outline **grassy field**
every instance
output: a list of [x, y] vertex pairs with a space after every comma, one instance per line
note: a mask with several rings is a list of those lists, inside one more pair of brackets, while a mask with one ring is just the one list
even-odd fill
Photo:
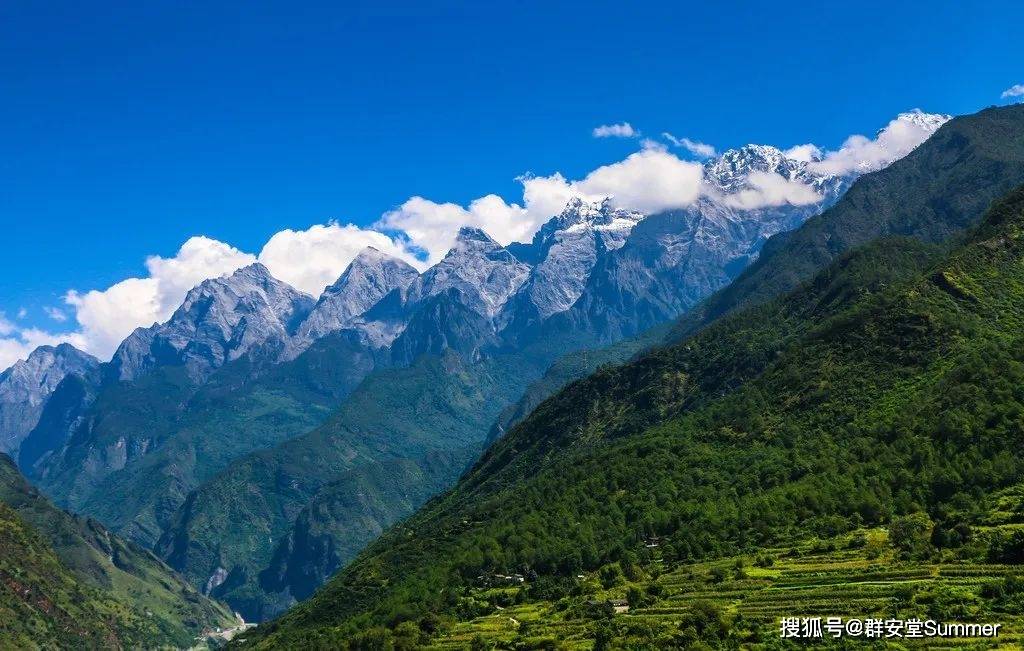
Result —
[[[441, 622], [427, 647], [438, 649], [551, 649], [711, 647], [785, 648], [872, 644], [876, 648], [1024, 648], [1024, 590], [1016, 579], [1024, 575], [1024, 566], [977, 562], [977, 555], [989, 538], [1021, 530], [1021, 489], [1006, 491], [985, 523], [973, 530], [972, 541], [956, 553], [946, 552], [912, 560], [891, 545], [886, 528], [861, 529], [830, 538], [816, 538], [752, 554], [666, 567], [655, 548], [654, 560], [632, 577], [606, 588], [597, 572], [578, 576], [570, 593], [555, 600], [533, 600], [527, 588], [511, 587], [471, 590], [463, 599], [489, 606], [492, 612], [468, 620]], [[998, 638], [855, 639], [833, 640], [826, 631], [822, 640], [793, 641], [780, 638], [780, 622], [783, 617], [821, 617], [823, 625], [828, 617], [932, 620], [948, 623], [1001, 623]], [[628, 599], [643, 604], [624, 613], [612, 614], [604, 604], [608, 599]]]

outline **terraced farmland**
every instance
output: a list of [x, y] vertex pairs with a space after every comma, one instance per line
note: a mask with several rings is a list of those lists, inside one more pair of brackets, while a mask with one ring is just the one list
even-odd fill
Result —
[[[467, 599], [494, 605], [491, 613], [464, 621], [450, 622], [431, 640], [430, 649], [520, 649], [663, 648], [694, 647], [797, 648], [798, 642], [780, 639], [780, 619], [786, 617], [890, 618], [1002, 624], [997, 638], [859, 639], [851, 646], [872, 645], [876, 648], [1016, 648], [1024, 644], [1024, 592], [1015, 594], [1016, 577], [1024, 575], [1024, 566], [970, 561], [951, 554], [925, 560], [902, 560], [888, 543], [885, 529], [872, 529], [828, 540], [809, 540], [791, 547], [763, 550], [755, 556], [740, 556], [667, 568], [657, 556], [636, 579], [605, 589], [596, 573], [581, 575], [571, 593], [556, 600], [530, 600], [527, 588], [474, 589]], [[647, 602], [620, 614], [610, 614], [606, 600], [627, 598]], [[813, 647], [836, 646], [851, 639], [833, 640], [826, 632], [824, 638], [810, 643]], [[1018, 525], [1003, 525], [988, 530], [1004, 530]], [[709, 634], [708, 626], [722, 628]]]

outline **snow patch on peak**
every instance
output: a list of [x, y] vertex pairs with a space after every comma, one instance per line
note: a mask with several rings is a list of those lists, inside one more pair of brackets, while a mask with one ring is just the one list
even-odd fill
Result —
[[[911, 111], [905, 112], [898, 114], [896, 121], [908, 122], [929, 132], [934, 132], [953, 117], [947, 114], [933, 114], [927, 113], [918, 108]], [[877, 132], [880, 134], [886, 129], [884, 128]]]
[[378, 249], [372, 246], [367, 246], [359, 251], [353, 259], [352, 264], [372, 264], [384, 260], [397, 259], [382, 252]]
[[491, 245], [496, 247], [501, 246], [483, 230], [477, 227], [464, 226], [459, 229], [456, 238], [456, 243], [468, 244], [469, 243]]
[[578, 299], [599, 257], [622, 246], [632, 230], [644, 217], [643, 213], [613, 208], [609, 200], [590, 202], [575, 198], [568, 203], [563, 211], [543, 225], [527, 249], [530, 259], [536, 262], [528, 278], [510, 305], [509, 312], [503, 316], [503, 321], [514, 325], [547, 318], [553, 314], [566, 310]]
[[749, 187], [751, 174], [757, 173], [776, 174], [786, 180], [798, 180], [802, 177], [809, 177], [806, 163], [789, 157], [781, 150], [773, 146], [751, 144], [725, 152], [717, 158], [707, 161], [704, 165], [704, 178], [706, 183], [719, 192], [726, 194], [738, 192]]
[[588, 231], [602, 231], [621, 234], [621, 238], [611, 235], [601, 237], [607, 249], [619, 248], [629, 230], [645, 216], [641, 212], [613, 208], [609, 198], [599, 201], [588, 201], [578, 198], [572, 198], [563, 211], [543, 225], [534, 239], [533, 247], [544, 250], [554, 240], [569, 234], [582, 233]]

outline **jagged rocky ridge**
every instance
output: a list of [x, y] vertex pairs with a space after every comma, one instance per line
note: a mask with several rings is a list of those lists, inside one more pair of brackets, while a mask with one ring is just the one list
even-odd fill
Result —
[[22, 441], [37, 424], [46, 402], [61, 381], [70, 374], [85, 375], [98, 366], [100, 361], [66, 343], [55, 346], [42, 346], [33, 351], [26, 360], [19, 361], [0, 374], [0, 453], [16, 454]]
[[[350, 265], [336, 282], [326, 288], [309, 314], [298, 329], [297, 337], [299, 341], [295, 347], [296, 353], [323, 336], [346, 328], [373, 307], [392, 291], [404, 289], [418, 279], [418, 272], [409, 264], [387, 255], [372, 247], [367, 247], [355, 257]], [[386, 338], [370, 337], [367, 341], [377, 345], [385, 344]]]
[[[481, 612], [462, 610], [475, 576], [527, 567], [549, 578], [576, 574], [644, 550], [645, 537], [658, 536], [687, 558], [778, 543], [799, 527], [809, 536], [819, 532], [814, 514], [884, 522], [888, 511], [922, 511], [922, 502], [967, 512], [985, 491], [1019, 479], [1019, 472], [993, 473], [989, 454], [1014, 469], [1004, 455], [1017, 430], [1020, 397], [1011, 378], [1020, 368], [1015, 323], [1020, 311], [1020, 236], [1024, 190], [1018, 190], [990, 210], [986, 224], [964, 244], [963, 230], [975, 224], [990, 201], [1024, 181], [1024, 110], [1023, 106], [963, 117], [890, 169], [859, 181], [839, 204], [788, 236], [774, 238], [763, 262], [709, 302], [724, 319], [704, 324], [695, 336], [568, 386], [490, 448], [457, 486], [377, 541], [312, 598], [275, 623], [260, 627], [254, 646], [267, 649], [325, 639], [336, 645], [377, 625], [390, 626], [425, 615], [471, 619]], [[891, 449], [884, 455], [863, 455], [866, 443]], [[917, 462], [923, 444], [935, 462]], [[915, 498], [900, 498], [909, 485]]]
[[226, 277], [204, 281], [188, 293], [183, 303], [166, 323], [137, 329], [118, 348], [109, 364], [110, 371], [121, 381], [132, 381], [154, 367], [183, 365], [192, 379], [202, 379], [227, 362], [246, 356], [274, 361], [286, 356], [299, 327], [313, 308], [313, 298], [272, 277], [265, 265], [254, 263]]
[[[416, 486], [406, 486], [403, 495], [417, 495], [415, 502], [392, 494], [381, 510], [381, 500], [357, 501], [337, 486], [357, 486], [362, 495], [372, 495], [380, 484], [371, 480], [384, 472], [376, 456], [384, 450], [420, 467], [429, 466], [419, 452], [404, 447], [402, 425], [382, 420], [364, 434], [385, 440], [370, 454], [349, 452], [352, 432], [366, 427], [357, 410], [344, 411], [321, 430], [241, 460], [193, 493], [176, 521], [159, 543], [159, 552], [211, 594], [229, 602], [248, 618], [264, 619], [304, 596], [357, 552], [364, 542], [353, 545], [352, 523], [359, 520], [372, 529], [404, 515], [426, 497], [416, 489], [440, 476], [449, 482], [455, 475], [436, 467], [431, 474], [406, 474], [418, 478]], [[554, 356], [579, 345], [579, 328], [552, 335], [535, 326], [545, 323], [539, 316], [551, 296], [563, 297], [563, 306], [578, 301], [598, 263], [629, 247], [634, 234], [655, 218], [614, 210], [608, 201], [593, 204], [575, 200], [528, 244], [501, 247], [478, 229], [464, 229], [446, 260], [405, 289], [398, 288], [346, 327], [356, 330], [367, 328], [368, 334], [398, 332], [388, 348], [390, 365], [409, 368], [395, 376], [418, 387], [416, 359], [454, 351], [476, 366], [429, 381], [436, 385], [429, 409], [441, 408], [445, 420], [435, 420], [440, 441], [446, 440], [452, 424], [478, 417], [483, 405], [453, 398], [471, 386], [484, 386], [486, 376], [504, 375], [512, 385], [489, 394], [499, 408], [521, 393]], [[603, 341], [637, 329], [589, 333], [588, 342]], [[521, 359], [517, 372], [502, 371], [510, 348]], [[575, 277], [549, 271], [566, 262], [584, 271]], [[290, 486], [271, 495], [261, 488], [272, 475], [275, 484]], [[311, 458], [313, 449], [322, 451], [319, 459], [296, 467], [294, 458]], [[642, 241], [651, 250], [671, 241], [645, 237]], [[253, 505], [245, 498], [255, 490], [264, 491], [260, 504]], [[665, 284], [670, 282], [674, 262], [663, 263]], [[663, 319], [684, 307], [676, 303], [660, 312]], [[387, 395], [378, 391], [368, 400], [391, 404]], [[221, 523], [216, 513], [246, 514]], [[474, 443], [479, 447], [487, 432], [478, 427]], [[296, 512], [292, 525], [276, 514]], [[544, 274], [560, 282], [558, 287], [545, 286]], [[338, 468], [328, 473], [308, 471], [321, 466]], [[333, 484], [319, 484], [333, 472]], [[268, 545], [265, 531], [272, 531], [272, 544]], [[676, 252], [676, 262], [687, 252]]]
[[[651, 269], [679, 271], [680, 277], [671, 279], [691, 297], [676, 303], [664, 296], [661, 301], [667, 311], [678, 311], [727, 281], [756, 257], [759, 247], [772, 235], [792, 228], [835, 201], [859, 174], [839, 175], [813, 172], [811, 162], [792, 159], [776, 147], [748, 144], [704, 163], [704, 184], [711, 190], [692, 207], [667, 213], [650, 224], [641, 213], [613, 208], [610, 201], [590, 202], [576, 198], [541, 228], [530, 243], [501, 246], [482, 230], [468, 227], [460, 231], [454, 248], [443, 260], [420, 276], [412, 266], [369, 247], [358, 255], [344, 274], [315, 300], [272, 277], [259, 262], [226, 277], [204, 281], [187, 295], [183, 304], [166, 323], [137, 329], [120, 345], [107, 370], [122, 381], [134, 380], [156, 366], [183, 365], [199, 381], [227, 362], [243, 357], [277, 360], [292, 358], [322, 336], [348, 328], [361, 332], [372, 348], [391, 344], [424, 301], [445, 293], [514, 338], [524, 326], [603, 301], [601, 293], [666, 294]], [[739, 197], [752, 188], [751, 177], [766, 173], [804, 184], [817, 198], [796, 204], [783, 201], [771, 208], [745, 209]], [[917, 112], [898, 116], [935, 130], [945, 118]], [[646, 228], [634, 234], [634, 227], [643, 221]]]
[[[435, 390], [450, 394], [443, 418], [459, 419], [476, 402], [460, 396], [487, 378], [511, 378], [487, 407], [495, 412], [516, 399], [555, 357], [575, 349], [615, 341], [676, 316], [728, 282], [757, 257], [767, 237], [796, 226], [837, 199], [854, 178], [812, 174], [806, 163], [786, 158], [775, 148], [747, 147], [706, 164], [706, 180], [727, 195], [745, 190], [751, 172], [771, 173], [807, 184], [817, 193], [814, 201], [749, 211], [721, 199], [705, 199], [690, 208], [648, 217], [614, 208], [612, 202], [573, 201], [528, 243], [503, 247], [479, 229], [463, 229], [447, 258], [421, 275], [403, 263], [372, 250], [364, 251], [317, 302], [276, 280], [259, 264], [199, 285], [168, 323], [134, 332], [93, 385], [83, 381], [63, 383], [42, 425], [30, 436], [33, 452], [27, 472], [62, 504], [93, 515], [136, 540], [151, 546], [164, 539], [168, 558], [188, 558], [176, 541], [189, 546], [191, 522], [209, 522], [225, 495], [216, 493], [208, 513], [182, 512], [192, 495], [235, 472], [239, 460], [260, 449], [271, 459], [282, 442], [310, 430], [340, 406], [362, 379], [392, 367], [407, 380], [428, 377], [415, 360], [457, 352], [467, 365], [457, 386], [442, 374]], [[256, 565], [233, 569], [206, 550], [197, 558], [209, 559], [186, 571], [196, 587], [209, 587], [234, 605], [245, 602], [245, 616], [266, 617], [260, 594], [253, 594], [255, 574], [281, 577], [295, 572]], [[301, 565], [308, 534], [288, 530], [306, 499], [322, 499], [320, 512], [333, 512], [318, 487], [290, 505], [270, 531], [272, 548], [283, 538], [291, 541], [289, 550], [274, 552], [291, 568]], [[439, 476], [449, 483], [462, 467], [439, 469], [395, 442], [404, 434], [391, 424], [379, 433], [383, 444], [366, 458], [372, 467], [386, 449], [434, 474], [410, 473], [432, 487]], [[469, 460], [487, 435], [489, 422], [458, 439], [458, 450], [451, 449], [440, 429], [431, 455]], [[375, 526], [385, 526], [427, 497], [427, 493], [411, 486], [401, 508], [374, 514]], [[294, 488], [279, 477], [245, 488], [262, 492], [291, 492]], [[313, 561], [321, 578], [356, 550]], [[231, 519], [230, 526], [243, 529], [262, 525]], [[316, 480], [327, 484], [344, 478], [324, 476]], [[318, 527], [304, 516], [305, 531]], [[320, 550], [331, 547], [318, 535]], [[345, 472], [366, 473], [362, 465]]]

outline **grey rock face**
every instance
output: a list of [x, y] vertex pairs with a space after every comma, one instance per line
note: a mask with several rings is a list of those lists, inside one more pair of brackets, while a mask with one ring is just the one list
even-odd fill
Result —
[[310, 313], [298, 328], [293, 354], [300, 352], [313, 342], [325, 335], [354, 325], [356, 320], [392, 291], [405, 289], [418, 278], [419, 274], [413, 267], [403, 261], [383, 253], [372, 247], [368, 247], [359, 253], [339, 279], [325, 290]]
[[529, 247], [524, 247], [524, 256], [535, 262], [528, 278], [503, 312], [503, 327], [512, 333], [532, 322], [541, 321], [572, 306], [582, 293], [586, 282], [599, 258], [606, 253], [620, 248], [633, 228], [643, 217], [642, 213], [613, 209], [608, 201], [591, 203], [574, 197], [561, 213], [546, 223], [535, 236]]
[[61, 344], [57, 346], [41, 346], [31, 353], [26, 360], [19, 361], [0, 374], [0, 451], [14, 455], [22, 441], [37, 424], [46, 401], [64, 378], [70, 374], [84, 375], [99, 365], [98, 360], [68, 344]]
[[109, 366], [118, 380], [127, 381], [135, 379], [156, 366], [183, 364], [193, 379], [200, 380], [225, 363], [245, 356], [256, 360], [275, 361], [289, 355], [292, 336], [313, 307], [314, 301], [311, 297], [272, 277], [264, 265], [256, 263], [225, 277], [204, 281], [188, 293], [183, 303], [166, 323], [138, 329], [124, 341], [115, 353]]
[[[857, 177], [814, 174], [806, 162], [789, 159], [776, 147], [749, 145], [727, 152], [705, 163], [704, 182], [708, 189], [705, 196], [687, 208], [649, 216], [629, 230], [623, 245], [597, 260], [576, 302], [563, 312], [555, 313], [539, 331], [542, 338], [572, 332], [597, 343], [614, 341], [676, 317], [728, 283], [755, 259], [767, 238], [795, 228], [836, 201]], [[811, 189], [817, 198], [799, 205], [783, 202], [777, 206], [748, 209], [741, 208], [740, 194], [757, 188], [751, 184], [751, 174], [778, 174], [783, 180], [801, 183]]]
[[808, 162], [796, 160], [786, 157], [785, 153], [773, 146], [752, 144], [727, 151], [717, 158], [707, 161], [704, 165], [704, 181], [723, 195], [734, 194], [750, 188], [750, 174], [757, 172], [777, 174], [788, 181], [797, 181], [809, 186], [821, 195], [833, 193], [835, 187], [842, 185], [844, 178], [837, 175], [819, 174], [812, 171]]
[[690, 208], [658, 214], [647, 218], [636, 227], [622, 248], [600, 260], [589, 278], [580, 298], [569, 310], [554, 317], [544, 330], [547, 335], [559, 330], [591, 333], [598, 341], [611, 341], [634, 334], [680, 314], [729, 282], [755, 258], [760, 247], [769, 236], [802, 222], [802, 214], [786, 210], [762, 211], [740, 211], [713, 201], [702, 200]]
[[525, 281], [530, 271], [530, 266], [520, 261], [507, 249], [496, 242], [483, 231], [477, 228], [464, 227], [459, 230], [455, 245], [441, 261], [429, 269], [410, 286], [406, 299], [406, 304], [415, 304], [425, 299], [442, 294], [449, 294], [457, 302], [484, 317], [493, 318]]
[[429, 297], [417, 303], [405, 328], [391, 345], [392, 363], [401, 366], [409, 366], [420, 356], [425, 354], [440, 355], [447, 350], [452, 350], [461, 354], [465, 359], [478, 360], [486, 349], [498, 346], [498, 340], [492, 323], [484, 316], [464, 305], [455, 290]]

